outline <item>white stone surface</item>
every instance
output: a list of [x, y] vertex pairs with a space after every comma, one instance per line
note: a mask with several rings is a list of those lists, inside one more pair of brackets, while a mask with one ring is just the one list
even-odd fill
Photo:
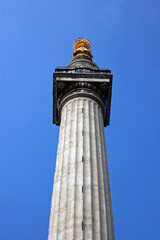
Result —
[[91, 99], [82, 97], [80, 98], [75, 98], [67, 102], [62, 109], [60, 131], [55, 175], [51, 208], [49, 231], [48, 240], [114, 240], [114, 235], [112, 211], [110, 191], [108, 171], [104, 133], [103, 114], [101, 108], [98, 103]]
[[[80, 77], [82, 78], [75, 78], [74, 81], [75, 83], [75, 81], [80, 82], [104, 82], [104, 79], [100, 78], [84, 78]], [[57, 77], [57, 79], [56, 77], [57, 81], [73, 81], [73, 78], [69, 77]], [[105, 82], [110, 82], [110, 79], [106, 77], [105, 80]], [[73, 70], [70, 71], [73, 72]]]

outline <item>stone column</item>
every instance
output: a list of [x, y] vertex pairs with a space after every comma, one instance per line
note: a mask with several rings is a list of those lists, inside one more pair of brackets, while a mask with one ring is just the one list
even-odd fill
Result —
[[61, 110], [61, 116], [60, 131], [54, 182], [50, 219], [48, 240], [80, 240], [84, 239], [89, 240], [114, 240], [113, 220], [112, 215], [111, 199], [109, 181], [104, 132], [104, 120], [102, 108], [98, 102], [88, 97], [75, 97], [65, 103]]

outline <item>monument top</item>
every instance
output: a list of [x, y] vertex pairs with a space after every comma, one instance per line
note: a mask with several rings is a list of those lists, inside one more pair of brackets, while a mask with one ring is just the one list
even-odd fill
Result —
[[72, 60], [75, 56], [80, 55], [85, 55], [92, 59], [93, 57], [91, 51], [91, 45], [88, 39], [84, 38], [80, 37], [82, 38], [78, 38], [77, 41], [76, 39], [73, 45], [74, 51], [72, 55]]
[[65, 104], [69, 99], [80, 97], [86, 97], [94, 100], [98, 102], [101, 106], [103, 111], [104, 121], [104, 126], [109, 125], [110, 113], [111, 98], [112, 84], [112, 77], [111, 70], [107, 68], [103, 69], [98, 67], [92, 60], [91, 45], [88, 39], [82, 38], [78, 38], [73, 45], [74, 51], [72, 55], [72, 60], [67, 66], [61, 67], [57, 67], [53, 75], [53, 121], [56, 125], [60, 125], [61, 119], [61, 110]]

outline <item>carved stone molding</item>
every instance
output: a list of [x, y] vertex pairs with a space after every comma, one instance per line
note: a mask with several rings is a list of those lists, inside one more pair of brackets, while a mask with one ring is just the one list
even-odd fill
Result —
[[65, 71], [55, 72], [53, 76], [54, 85], [53, 110], [53, 123], [60, 125], [61, 111], [63, 105], [70, 99], [77, 97], [87, 97], [93, 99], [98, 102], [101, 106], [103, 111], [104, 117], [104, 126], [109, 125], [110, 113], [111, 94], [112, 86], [112, 76], [113, 75], [108, 72], [107, 73], [103, 71], [100, 72], [99, 70], [94, 72], [95, 73], [74, 73], [69, 72], [64, 70]]

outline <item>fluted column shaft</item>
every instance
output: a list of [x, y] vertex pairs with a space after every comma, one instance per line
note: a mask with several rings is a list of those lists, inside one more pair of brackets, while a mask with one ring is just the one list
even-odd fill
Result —
[[84, 239], [89, 240], [114, 240], [114, 234], [111, 201], [108, 172], [105, 143], [104, 132], [103, 115], [101, 107], [96, 101], [85, 97], [76, 97], [65, 104], [62, 109], [60, 131], [57, 158], [55, 174], [50, 218], [49, 233], [48, 240], [80, 240]]

